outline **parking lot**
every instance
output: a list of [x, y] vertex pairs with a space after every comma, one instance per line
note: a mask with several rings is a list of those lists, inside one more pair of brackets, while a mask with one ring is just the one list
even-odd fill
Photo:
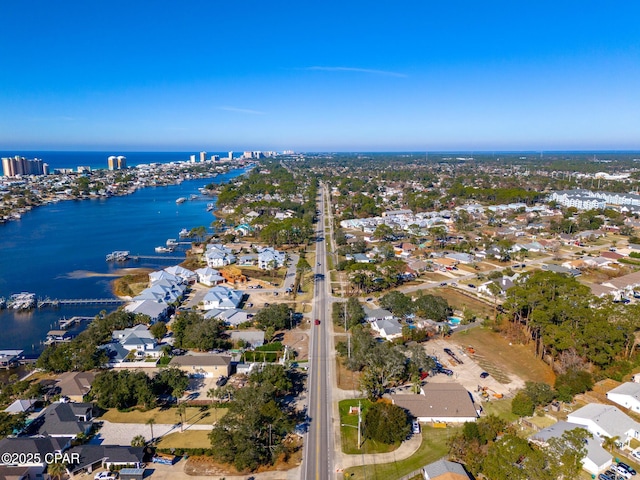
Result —
[[[475, 400], [482, 402], [487, 400], [482, 398], [478, 391], [478, 387], [486, 387], [489, 401], [499, 395], [507, 396], [524, 387], [524, 380], [509, 374], [509, 383], [500, 383], [492, 374], [485, 378], [480, 377], [484, 370], [473, 358], [470, 354], [455, 344], [444, 339], [433, 339], [423, 345], [428, 356], [436, 356], [445, 368], [453, 371], [453, 375], [449, 376], [442, 374], [428, 377], [427, 381], [434, 382], [458, 382], [473, 394]], [[455, 355], [463, 364], [456, 363], [444, 350], [446, 348], [452, 350]]]

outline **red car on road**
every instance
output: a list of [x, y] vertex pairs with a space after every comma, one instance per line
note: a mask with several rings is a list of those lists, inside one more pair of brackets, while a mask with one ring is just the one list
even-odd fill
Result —
[[320, 323], [321, 323], [319, 319], [315, 319], [315, 325], [320, 325]]

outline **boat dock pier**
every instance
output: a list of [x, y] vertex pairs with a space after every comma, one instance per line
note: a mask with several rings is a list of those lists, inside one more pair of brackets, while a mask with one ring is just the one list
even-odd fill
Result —
[[133, 256], [129, 256], [129, 259], [136, 261], [143, 260], [175, 260], [184, 261], [185, 257], [168, 256], [162, 255], [153, 256], [145, 255], [135, 255]]
[[38, 302], [38, 308], [65, 306], [82, 305], [120, 305], [126, 301], [118, 298], [98, 298], [96, 299], [46, 299]]

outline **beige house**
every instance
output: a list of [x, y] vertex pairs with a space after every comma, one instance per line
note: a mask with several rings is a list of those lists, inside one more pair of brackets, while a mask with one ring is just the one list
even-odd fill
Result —
[[186, 355], [173, 357], [169, 363], [169, 366], [178, 368], [191, 377], [217, 378], [223, 376], [229, 376], [231, 369], [231, 356], [207, 354], [205, 355]]
[[68, 398], [73, 402], [82, 403], [85, 395], [90, 391], [92, 382], [95, 379], [96, 373], [88, 372], [66, 372], [59, 377], [56, 386], [60, 391], [60, 395]]
[[390, 396], [393, 403], [406, 410], [421, 423], [440, 422], [453, 423], [476, 422], [478, 415], [477, 408], [469, 393], [462, 385], [455, 383], [427, 383], [423, 389], [424, 394], [399, 394]]

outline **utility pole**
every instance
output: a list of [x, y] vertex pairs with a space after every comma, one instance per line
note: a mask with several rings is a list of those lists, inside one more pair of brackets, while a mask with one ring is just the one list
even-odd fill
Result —
[[358, 413], [358, 449], [360, 449], [361, 445], [361, 403], [359, 400]]
[[344, 304], [344, 312], [345, 326], [345, 330], [347, 335], [348, 345], [348, 359], [350, 359], [350, 338], [349, 331], [347, 327], [347, 301], [345, 301]]

